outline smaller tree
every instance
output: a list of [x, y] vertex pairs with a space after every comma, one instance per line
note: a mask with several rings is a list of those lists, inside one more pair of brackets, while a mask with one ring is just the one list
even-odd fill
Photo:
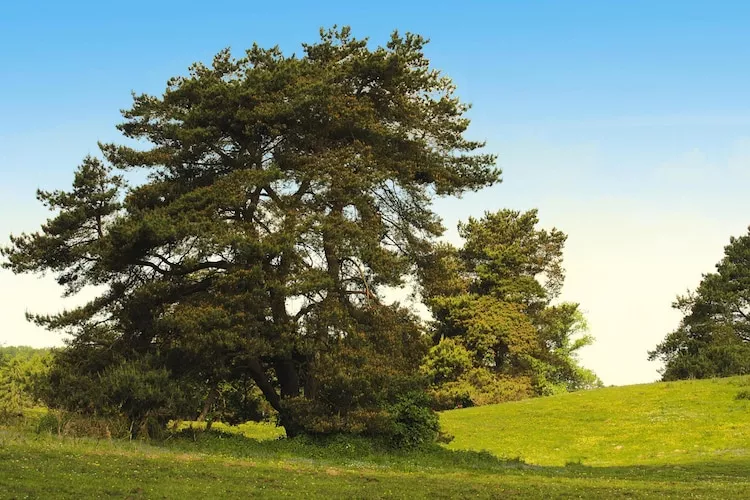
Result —
[[562, 251], [566, 236], [555, 228], [550, 231], [535, 228], [538, 222], [536, 209], [526, 212], [503, 210], [458, 225], [464, 244], [460, 249], [445, 244], [436, 246], [422, 264], [420, 274], [423, 295], [434, 316], [434, 339], [436, 343], [423, 365], [423, 371], [430, 377], [438, 406], [482, 404], [597, 386], [601, 383], [595, 375], [578, 364], [575, 352], [594, 341], [586, 332], [586, 324], [578, 304], [566, 303], [552, 305], [563, 285]]
[[677, 329], [668, 335], [654, 350], [649, 352], [649, 360], [660, 360], [665, 364], [661, 372], [663, 380], [720, 377], [750, 373], [750, 228], [748, 234], [737, 238], [732, 237], [724, 250], [724, 257], [716, 266], [716, 273], [705, 274], [695, 292], [678, 297], [673, 306], [684, 314]]
[[580, 310], [578, 304], [566, 302], [546, 307], [539, 314], [538, 330], [543, 347], [541, 358], [543, 362], [539, 367], [539, 377], [543, 377], [548, 392], [571, 391], [599, 387], [603, 384], [592, 371], [580, 366], [577, 353], [582, 348], [593, 343], [594, 339], [588, 332], [588, 324], [583, 314]]

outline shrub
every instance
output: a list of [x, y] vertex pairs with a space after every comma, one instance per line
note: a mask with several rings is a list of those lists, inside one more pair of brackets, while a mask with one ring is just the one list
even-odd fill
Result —
[[304, 433], [317, 439], [344, 435], [365, 437], [391, 448], [401, 449], [419, 447], [436, 441], [439, 433], [439, 418], [430, 407], [430, 399], [424, 392], [414, 391], [407, 394], [399, 396], [394, 403], [378, 408], [358, 408], [342, 414], [331, 414], [318, 403], [304, 398], [291, 398], [284, 401], [286, 413], [294, 415], [295, 421], [304, 422]]
[[[419, 365], [430, 345], [422, 329], [407, 310], [383, 305], [357, 311], [357, 324], [346, 335], [330, 340], [327, 350], [314, 360], [309, 369], [310, 379], [305, 381], [305, 397], [283, 398], [278, 422], [286, 428], [287, 435], [307, 434], [318, 437], [326, 435], [351, 434], [397, 443], [405, 441], [395, 435], [403, 436], [410, 424], [402, 406], [405, 396], [414, 393], [424, 393], [427, 384], [424, 376], [419, 370]], [[328, 328], [330, 317], [320, 317], [321, 328]], [[429, 413], [428, 401], [422, 396], [421, 403], [415, 400], [414, 405], [422, 404]]]
[[431, 399], [430, 405], [434, 410], [439, 411], [452, 409], [470, 407], [475, 405], [472, 399], [473, 388], [464, 381], [447, 383], [432, 389], [428, 393]]
[[99, 422], [90, 426], [92, 435], [106, 434], [107, 422], [123, 419], [127, 422], [130, 437], [151, 437], [163, 435], [167, 421], [177, 415], [193, 412], [199, 403], [186, 395], [196, 393], [180, 385], [171, 376], [170, 372], [148, 356], [132, 360], [120, 359], [109, 360], [108, 364], [90, 365], [87, 357], [74, 350], [64, 350], [57, 354], [41, 396], [50, 408], [62, 411], [72, 419], [70, 426], [76, 426], [70, 432], [78, 435], [85, 434], [88, 424], [83, 424], [82, 419], [88, 419], [92, 422]]
[[68, 437], [90, 437], [102, 439], [123, 438], [128, 438], [131, 434], [130, 422], [122, 416], [105, 417], [88, 415], [59, 410], [49, 410], [37, 420], [35, 429], [38, 434], [53, 434]]
[[436, 442], [439, 432], [439, 418], [429, 407], [429, 399], [424, 392], [413, 392], [399, 398], [397, 402], [388, 408], [390, 419], [390, 430], [383, 436], [388, 440], [390, 445], [396, 448], [413, 448]]
[[173, 412], [173, 408], [179, 398], [179, 390], [170, 378], [169, 373], [166, 369], [152, 368], [146, 360], [127, 361], [106, 369], [99, 377], [102, 399], [100, 406], [107, 416], [124, 415], [131, 423], [131, 435], [152, 436], [160, 434]]

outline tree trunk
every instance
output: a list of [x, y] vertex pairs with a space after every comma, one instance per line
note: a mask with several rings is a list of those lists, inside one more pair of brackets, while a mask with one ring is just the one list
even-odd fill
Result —
[[275, 370], [281, 389], [281, 398], [294, 397], [299, 396], [301, 391], [299, 376], [296, 368], [292, 359], [285, 359], [275, 363]]
[[281, 412], [280, 398], [275, 389], [268, 379], [265, 371], [259, 359], [255, 358], [250, 360], [248, 364], [248, 371], [258, 387], [261, 391], [266, 399], [276, 411]]
[[297, 417], [291, 413], [286, 409], [280, 412], [279, 417], [280, 423], [282, 427], [284, 427], [286, 434], [288, 438], [293, 438], [300, 435], [304, 433], [304, 429], [297, 419]]
[[308, 355], [305, 361], [306, 365], [305, 364], [306, 369], [304, 375], [304, 395], [306, 399], [312, 400], [316, 399], [318, 390], [318, 382], [314, 375], [316, 370], [315, 355]]
[[283, 399], [299, 397], [301, 394], [301, 388], [299, 376], [297, 369], [292, 359], [285, 359], [275, 363], [275, 370], [281, 389], [281, 400], [280, 423], [285, 428], [287, 436], [291, 438], [303, 433], [303, 427], [298, 420], [298, 416], [288, 408], [283, 407]]
[[300, 382], [296, 368], [292, 360], [283, 360], [275, 363], [274, 368], [281, 387], [281, 397], [277, 392], [269, 380], [260, 360], [256, 358], [251, 360], [248, 365], [249, 372], [266, 399], [279, 414], [279, 424], [284, 427], [288, 438], [294, 437], [303, 433], [304, 428], [293, 413], [282, 404], [282, 398], [295, 397], [300, 395]]
[[207, 396], [202, 409], [197, 419], [198, 422], [201, 422], [205, 420], [207, 416], [209, 411], [215, 400], [218, 395], [218, 388], [214, 385], [210, 390]]

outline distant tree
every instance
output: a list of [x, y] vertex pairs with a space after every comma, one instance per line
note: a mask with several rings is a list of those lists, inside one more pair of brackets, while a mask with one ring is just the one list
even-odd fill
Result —
[[[194, 64], [188, 76], [173, 78], [162, 96], [138, 95], [119, 128], [127, 137], [141, 142], [137, 148], [112, 144], [100, 145], [105, 161], [87, 157], [76, 173], [72, 191], [38, 192], [39, 199], [57, 213], [39, 232], [12, 237], [5, 266], [17, 273], [53, 271], [69, 295], [89, 285], [103, 292], [86, 305], [57, 315], [32, 317], [36, 322], [53, 330], [68, 330], [74, 337], [69, 349], [81, 351], [92, 380], [113, 364], [145, 358], [168, 369], [169, 376], [194, 385], [206, 399], [230, 382], [252, 379], [279, 417], [288, 434], [369, 429], [361, 420], [369, 414], [385, 418], [399, 397], [419, 385], [418, 364], [427, 347], [417, 321], [407, 310], [381, 301], [384, 286], [400, 285], [443, 228], [429, 205], [434, 196], [453, 195], [490, 185], [500, 177], [492, 156], [476, 152], [484, 145], [465, 138], [467, 106], [454, 95], [454, 84], [431, 67], [423, 54], [424, 38], [394, 33], [386, 45], [372, 49], [345, 29], [323, 31], [319, 42], [305, 46], [301, 56], [285, 56], [277, 49], [250, 48], [240, 59], [222, 50], [210, 65]], [[146, 171], [149, 180], [131, 187], [124, 185], [122, 171]]]
[[678, 328], [667, 336], [649, 355], [650, 360], [660, 360], [665, 364], [661, 374], [664, 380], [719, 377], [750, 373], [750, 232], [743, 236], [730, 238], [730, 243], [724, 248], [724, 257], [716, 266], [716, 272], [705, 274], [697, 289], [677, 298], [673, 306], [684, 314]]
[[593, 341], [586, 333], [586, 324], [577, 304], [568, 303], [552, 304], [563, 284], [562, 252], [566, 236], [555, 228], [549, 231], [536, 228], [538, 221], [536, 209], [526, 212], [502, 210], [459, 225], [459, 234], [464, 240], [463, 246], [457, 249], [449, 245], [439, 245], [423, 261], [421, 276], [423, 294], [434, 316], [434, 335], [437, 345], [431, 350], [423, 367], [435, 385], [437, 394], [445, 396], [444, 405], [492, 402], [597, 386], [601, 383], [595, 375], [578, 364], [575, 352]]

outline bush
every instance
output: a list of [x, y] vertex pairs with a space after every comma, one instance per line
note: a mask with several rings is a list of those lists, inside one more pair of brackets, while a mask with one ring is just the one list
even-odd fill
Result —
[[430, 405], [433, 410], [438, 411], [470, 407], [475, 405], [472, 399], [473, 388], [464, 381], [456, 382], [447, 383], [432, 389], [428, 392], [430, 399]]
[[107, 416], [123, 415], [131, 422], [131, 437], [140, 436], [144, 437], [160, 435], [171, 416], [176, 402], [179, 398], [179, 390], [170, 378], [169, 372], [163, 368], [159, 369], [151, 367], [146, 360], [127, 361], [106, 369], [99, 377], [102, 400], [99, 406]]
[[72, 422], [67, 424], [58, 423], [58, 433], [69, 432], [76, 435], [83, 435], [90, 431], [91, 435], [98, 437], [112, 432], [110, 423], [122, 420], [126, 422], [130, 437], [154, 437], [163, 435], [167, 421], [175, 416], [194, 411], [199, 403], [185, 395], [189, 392], [175, 381], [169, 372], [148, 356], [132, 360], [118, 359], [109, 360], [105, 363], [90, 365], [86, 353], [68, 349], [57, 353], [41, 397], [50, 408], [62, 411]]
[[124, 417], [99, 417], [60, 410], [49, 410], [39, 417], [34, 428], [37, 434], [52, 434], [67, 437], [92, 437], [101, 439], [126, 438], [130, 436], [129, 422]]
[[741, 390], [736, 394], [735, 399], [738, 400], [750, 400], [750, 390]]
[[384, 436], [392, 447], [399, 448], [413, 448], [436, 442], [439, 432], [439, 418], [429, 407], [430, 400], [424, 392], [413, 392], [399, 398], [398, 402], [390, 407], [388, 411], [391, 420], [389, 432], [385, 433]]
[[430, 407], [430, 398], [423, 392], [416, 391], [401, 396], [392, 404], [379, 408], [358, 408], [343, 414], [331, 414], [318, 403], [300, 397], [287, 399], [284, 403], [287, 414], [293, 414], [296, 421], [303, 422], [305, 434], [318, 439], [343, 435], [365, 437], [391, 448], [401, 449], [418, 447], [436, 442], [439, 432], [439, 418]]
[[62, 435], [64, 426], [63, 416], [63, 412], [49, 411], [40, 417], [36, 426], [36, 432], [39, 434], [51, 434]]

